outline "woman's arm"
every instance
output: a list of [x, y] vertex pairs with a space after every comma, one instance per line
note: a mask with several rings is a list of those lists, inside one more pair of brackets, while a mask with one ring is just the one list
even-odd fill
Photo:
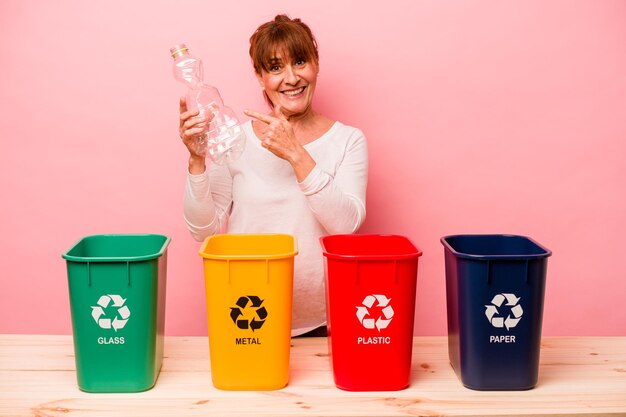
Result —
[[225, 228], [232, 201], [232, 180], [227, 167], [212, 165], [208, 171], [196, 175], [188, 173], [186, 181], [183, 206], [184, 210], [184, 218], [188, 228], [195, 240], [202, 241], [208, 236], [222, 232]]
[[302, 191], [307, 197], [310, 209], [329, 234], [353, 233], [359, 228], [365, 219], [365, 196], [367, 184], [368, 167], [367, 144], [363, 133], [356, 128], [352, 131], [345, 147], [336, 150], [343, 153], [340, 164], [335, 171], [334, 177], [320, 168], [314, 159], [298, 141], [290, 123], [280, 110], [280, 106], [275, 106], [273, 116], [247, 110], [243, 113], [267, 124], [267, 129], [261, 141], [263, 147], [291, 164]]
[[364, 221], [366, 216], [365, 204], [368, 170], [368, 164], [367, 143], [361, 131], [355, 130], [348, 141], [343, 158], [333, 177], [316, 165], [305, 179], [299, 183], [301, 190], [306, 195], [310, 209], [329, 234], [355, 233]]
[[188, 111], [185, 97], [181, 97], [179, 104], [179, 134], [182, 141], [190, 153], [183, 205], [185, 222], [194, 239], [201, 241], [208, 236], [215, 234], [223, 230], [231, 204], [232, 196], [232, 180], [226, 167], [212, 166], [207, 173], [205, 159], [206, 148], [198, 145], [197, 135], [206, 133], [211, 119], [199, 116], [199, 111]]

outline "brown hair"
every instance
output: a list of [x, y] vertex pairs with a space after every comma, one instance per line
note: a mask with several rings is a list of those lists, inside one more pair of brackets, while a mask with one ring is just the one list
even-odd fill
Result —
[[299, 19], [292, 19], [283, 14], [275, 17], [273, 21], [265, 23], [258, 27], [254, 33], [250, 38], [250, 47], [249, 51], [256, 74], [261, 74], [262, 70], [269, 71], [272, 58], [275, 58], [277, 52], [281, 51], [287, 54], [294, 60], [303, 60], [309, 62], [313, 61], [317, 64], [319, 60], [317, 43], [309, 27]]

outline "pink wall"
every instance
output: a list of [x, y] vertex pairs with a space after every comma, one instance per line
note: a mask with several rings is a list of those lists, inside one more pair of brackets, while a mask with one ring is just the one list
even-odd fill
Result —
[[177, 100], [182, 91], [171, 76], [168, 48], [183, 41], [204, 58], [208, 77], [234, 109], [265, 109], [247, 55], [248, 37], [257, 25], [281, 11], [304, 18], [317, 34], [322, 59], [317, 99], [318, 110], [363, 129], [369, 140], [371, 164], [367, 222], [361, 232], [407, 234], [421, 249], [415, 333], [441, 335], [446, 333], [443, 251], [438, 238], [453, 233], [511, 233], [529, 235], [555, 252], [549, 260], [544, 326], [544, 335], [626, 335], [624, 252], [626, 163], [626, 1], [397, 1], [372, 4], [358, 0], [295, 3], [291, 1], [235, 2], [46, 2], [7, 0], [0, 2], [1, 178], [0, 333], [71, 333], [65, 264], [60, 255], [82, 236], [103, 233], [153, 232], [170, 235], [166, 331], [172, 335], [205, 335], [203, 278], [197, 243], [187, 234], [180, 209], [187, 156], [177, 137]]

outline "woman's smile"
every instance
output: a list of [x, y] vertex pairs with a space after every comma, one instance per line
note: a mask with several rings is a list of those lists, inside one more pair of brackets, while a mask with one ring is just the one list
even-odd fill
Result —
[[288, 96], [290, 98], [296, 98], [302, 94], [305, 90], [307, 86], [303, 86], [298, 88], [286, 90], [281, 91], [281, 94]]

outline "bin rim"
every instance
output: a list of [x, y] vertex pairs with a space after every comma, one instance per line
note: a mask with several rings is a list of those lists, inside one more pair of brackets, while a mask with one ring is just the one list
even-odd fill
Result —
[[[299, 253], [296, 237], [292, 235], [283, 233], [223, 233], [211, 235], [205, 238], [198, 253], [203, 259], [220, 260], [269, 260], [284, 259], [294, 257]], [[293, 249], [292, 251], [275, 254], [270, 254], [254, 255], [250, 254], [240, 255], [225, 255], [211, 254], [206, 252], [206, 248], [210, 239], [221, 237], [223, 236], [254, 237], [264, 236], [262, 237], [283, 236], [291, 238], [293, 242]]]
[[[370, 261], [393, 260], [403, 260], [419, 258], [423, 253], [409, 238], [403, 235], [393, 234], [336, 234], [323, 236], [319, 238], [322, 250], [324, 256], [330, 259], [350, 260], [359, 261]], [[389, 254], [373, 255], [348, 255], [329, 252], [324, 245], [324, 240], [330, 238], [336, 238], [334, 237], [342, 238], [375, 237], [391, 237], [404, 239], [416, 250], [411, 253], [397, 254], [393, 255]]]
[[[171, 238], [165, 235], [148, 233], [121, 233], [117, 234], [97, 234], [84, 236], [78, 240], [67, 250], [62, 254], [62, 258], [69, 261], [86, 263], [93, 262], [132, 262], [149, 260], [161, 257], [165, 252], [171, 240]], [[156, 252], [145, 255], [137, 256], [120, 256], [98, 257], [86, 257], [69, 255], [69, 252], [85, 239], [93, 238], [96, 237], [155, 237], [164, 238], [164, 241], [160, 249]]]
[[[551, 251], [533, 239], [524, 235], [487, 233], [485, 234], [459, 234], [447, 235], [440, 238], [440, 241], [446, 250], [450, 251], [455, 257], [466, 259], [481, 260], [522, 260], [541, 259], [549, 257], [553, 254]], [[489, 237], [487, 236], [500, 237], [509, 237], [526, 239], [541, 249], [544, 253], [534, 254], [511, 254], [499, 255], [495, 254], [491, 255], [477, 254], [473, 254], [457, 251], [449, 244], [448, 239], [459, 237]]]

